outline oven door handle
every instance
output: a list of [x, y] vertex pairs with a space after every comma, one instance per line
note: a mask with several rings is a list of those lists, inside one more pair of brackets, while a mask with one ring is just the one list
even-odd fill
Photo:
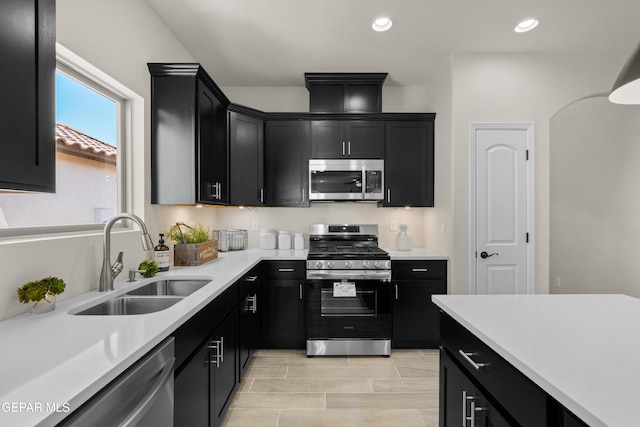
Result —
[[374, 280], [391, 281], [391, 271], [389, 270], [346, 271], [324, 270], [307, 270], [306, 278], [311, 280], [315, 279], [328, 280]]

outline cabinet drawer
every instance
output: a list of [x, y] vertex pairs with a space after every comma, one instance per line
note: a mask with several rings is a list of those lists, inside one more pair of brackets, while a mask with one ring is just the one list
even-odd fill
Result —
[[255, 267], [242, 277], [238, 282], [238, 294], [239, 300], [244, 299], [246, 295], [250, 292], [253, 286], [258, 284], [260, 279], [259, 268]]
[[266, 264], [266, 271], [269, 279], [304, 279], [306, 276], [306, 266], [305, 261], [268, 261]]
[[403, 280], [424, 279], [443, 278], [447, 278], [447, 260], [441, 260], [435, 261], [431, 260], [414, 261], [392, 261], [392, 275], [394, 280]]
[[[511, 414], [515, 420], [523, 426], [547, 426], [547, 397], [546, 393], [469, 331], [447, 315], [441, 313], [440, 328], [442, 345], [451, 357], [455, 358], [480, 385], [485, 390]], [[461, 352], [465, 353], [470, 356], [464, 357]], [[473, 363], [480, 366], [473, 367]]]

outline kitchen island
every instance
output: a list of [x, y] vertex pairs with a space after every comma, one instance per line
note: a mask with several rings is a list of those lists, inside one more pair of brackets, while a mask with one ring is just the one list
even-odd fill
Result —
[[[580, 420], [590, 426], [625, 426], [638, 425], [638, 403], [636, 382], [640, 375], [640, 340], [637, 329], [640, 324], [640, 299], [618, 295], [437, 295], [432, 298], [452, 324], [480, 341], [573, 415], [558, 414], [557, 419], [563, 419]], [[476, 362], [484, 361], [481, 352], [466, 353]], [[476, 380], [483, 367], [473, 368], [467, 370]], [[455, 360], [458, 355], [456, 351], [442, 351]], [[495, 364], [485, 372], [498, 369]]]

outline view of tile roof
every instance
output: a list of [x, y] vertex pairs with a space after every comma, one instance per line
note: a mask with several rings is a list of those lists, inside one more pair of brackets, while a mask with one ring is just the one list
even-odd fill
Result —
[[63, 144], [69, 147], [74, 147], [90, 153], [93, 157], [98, 155], [115, 158], [116, 154], [116, 147], [113, 146], [101, 141], [86, 134], [63, 123], [56, 123], [56, 144]]

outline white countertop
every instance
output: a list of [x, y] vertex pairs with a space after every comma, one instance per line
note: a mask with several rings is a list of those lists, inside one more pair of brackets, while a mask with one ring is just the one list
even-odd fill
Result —
[[448, 260], [448, 256], [436, 251], [430, 249], [420, 248], [413, 248], [408, 251], [402, 251], [386, 248], [382, 248], [388, 252], [392, 260], [416, 260], [420, 259], [431, 260]]
[[619, 295], [439, 295], [432, 298], [440, 308], [469, 330], [553, 397], [590, 426], [626, 426], [638, 425], [638, 409], [637, 382], [640, 377], [640, 299]]
[[[103, 293], [93, 291], [58, 302], [55, 311], [45, 314], [17, 316], [0, 322], [0, 426], [53, 426], [68, 415], [64, 405], [73, 411], [168, 336], [179, 326], [204, 307], [261, 260], [306, 260], [307, 250], [270, 250], [250, 249], [245, 251], [221, 252], [218, 259], [197, 267], [172, 267], [169, 272], [161, 273], [150, 279], [140, 279], [134, 284], [126, 282], [127, 276], [125, 271], [117, 279], [114, 292]], [[212, 282], [176, 304], [159, 312], [143, 315], [119, 316], [76, 316], [69, 314], [124, 293], [157, 279], [169, 277], [212, 278]], [[429, 251], [414, 250], [412, 259], [436, 256]], [[46, 404], [57, 404], [63, 411], [51, 413], [46, 410]]]

